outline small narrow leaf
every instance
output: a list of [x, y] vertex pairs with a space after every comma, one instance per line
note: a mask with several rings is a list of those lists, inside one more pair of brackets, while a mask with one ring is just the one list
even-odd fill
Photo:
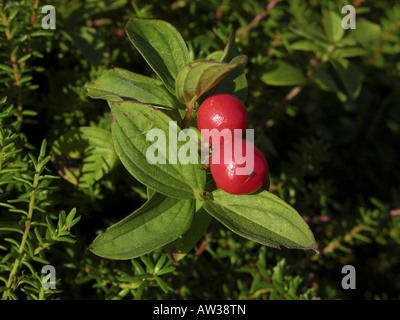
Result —
[[208, 212], [232, 231], [248, 239], [265, 245], [279, 248], [281, 245], [289, 248], [308, 249], [318, 250], [314, 237], [308, 226], [299, 214], [289, 205], [271, 193], [263, 191], [247, 195], [231, 195], [219, 189], [213, 192], [213, 199], [204, 203], [204, 207]]
[[193, 217], [195, 205], [195, 200], [179, 200], [159, 194], [155, 194], [140, 208], [119, 222], [108, 228], [105, 233], [98, 236], [88, 248], [95, 254], [110, 259], [132, 259], [141, 256], [167, 244], [176, 239], [181, 235], [190, 227]]
[[164, 84], [172, 94], [175, 90], [175, 79], [180, 69], [190, 61], [188, 50], [183, 38], [179, 32], [170, 24], [165, 21], [135, 18], [131, 18], [126, 25], [126, 32], [130, 40]]
[[168, 293], [168, 291], [173, 291], [172, 287], [166, 282], [161, 278], [159, 277], [155, 277], [155, 280], [160, 288], [165, 292], [163, 293]]
[[206, 92], [215, 86], [231, 71], [239, 66], [239, 64], [217, 62], [211, 61], [195, 61], [184, 66], [180, 71], [176, 80], [176, 96], [179, 101], [187, 105], [193, 103]]
[[315, 42], [308, 40], [300, 40], [295, 42], [290, 45], [290, 49], [295, 50], [311, 52], [316, 52], [321, 49]]

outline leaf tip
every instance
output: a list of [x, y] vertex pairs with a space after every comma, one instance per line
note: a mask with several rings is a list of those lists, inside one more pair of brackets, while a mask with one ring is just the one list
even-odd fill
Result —
[[311, 249], [317, 254], [320, 255], [320, 253], [318, 245], [314, 239], [315, 243], [314, 245]]

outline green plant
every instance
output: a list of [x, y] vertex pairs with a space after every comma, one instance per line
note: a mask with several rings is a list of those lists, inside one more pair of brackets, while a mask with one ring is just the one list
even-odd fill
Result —
[[[113, 145], [108, 144], [108, 152], [115, 152], [129, 173], [148, 188], [148, 200], [141, 208], [108, 229], [94, 240], [89, 249], [99, 256], [115, 259], [131, 259], [165, 246], [176, 240], [185, 242], [199, 226], [192, 223], [197, 207], [204, 207], [206, 211], [235, 232], [251, 240], [276, 247], [281, 246], [318, 250], [313, 236], [308, 227], [295, 210], [283, 201], [264, 190], [246, 197], [229, 195], [220, 190], [206, 190], [206, 174], [200, 164], [199, 155], [190, 155], [193, 162], [182, 161], [193, 144], [188, 128], [195, 119], [193, 112], [202, 99], [219, 91], [240, 96], [246, 82], [244, 71], [231, 75], [231, 71], [243, 66], [248, 58], [239, 54], [233, 39], [226, 46], [219, 60], [191, 61], [184, 40], [173, 26], [161, 20], [130, 19], [126, 26], [127, 35], [149, 65], [159, 77], [160, 81], [120, 69], [110, 69], [88, 87], [90, 97], [106, 99], [111, 109], [111, 132]], [[108, 164], [96, 165], [97, 170], [84, 171], [85, 163], [94, 162], [87, 155], [96, 153], [105, 146], [100, 142], [96, 144], [82, 136], [74, 134], [74, 140], [57, 140], [58, 149], [67, 149], [59, 157], [70, 157], [73, 151], [80, 154], [81, 168], [73, 168], [83, 181], [99, 179], [104, 173], [101, 167], [113, 168], [109, 157], [101, 158]], [[256, 158], [256, 177], [250, 179], [248, 193], [260, 188], [266, 176], [265, 167], [261, 168], [263, 157]], [[150, 143], [154, 136], [147, 136], [152, 129], [157, 130], [160, 145]], [[155, 147], [158, 153], [156, 161], [149, 161], [149, 151], [154, 153]], [[229, 203], [242, 202], [242, 208], [231, 208]], [[105, 131], [100, 141], [111, 141]], [[192, 247], [200, 238], [190, 239]], [[175, 133], [179, 137], [177, 144], [173, 141]], [[163, 142], [166, 149], [162, 149]]]
[[[400, 174], [397, 170], [400, 128], [399, 97], [400, 12], [398, 1], [307, 1], [215, 0], [193, 1], [69, 0], [34, 1], [22, 0], [0, 2], [0, 85], [2, 149], [0, 156], [0, 295], [11, 299], [211, 299], [227, 300], [312, 299], [399, 299]], [[255, 143], [268, 160], [271, 192], [301, 213], [318, 242], [320, 253], [301, 250], [276, 250], [239, 236], [210, 215], [203, 205], [214, 206], [214, 215], [240, 217], [240, 206], [250, 201], [256, 215], [264, 207], [245, 194], [240, 202], [216, 190], [210, 171], [206, 170], [205, 190], [224, 206], [196, 199], [192, 225], [197, 226], [163, 247], [134, 259], [124, 260], [104, 259], [87, 250], [94, 238], [132, 212], [141, 209], [153, 192], [127, 172], [115, 151], [111, 133], [111, 109], [101, 94], [128, 100], [140, 99], [160, 109], [193, 137], [199, 137], [195, 122], [200, 103], [212, 94], [232, 92], [246, 105], [248, 129], [254, 129]], [[124, 28], [130, 18], [161, 19], [175, 25], [184, 41], [193, 68], [184, 70], [189, 79], [204, 67], [199, 61], [230, 62], [236, 57], [236, 67], [229, 71], [218, 85], [203, 93], [191, 107], [191, 99], [182, 103], [146, 62], [127, 36]], [[23, 256], [18, 254], [26, 224], [32, 187], [25, 180], [32, 184], [36, 169], [33, 159], [37, 162], [43, 141], [47, 141], [45, 157], [52, 156], [40, 177], [48, 176], [40, 180]], [[347, 263], [356, 268], [357, 286], [356, 290], [343, 290], [341, 268]], [[356, 29], [340, 30], [343, 6], [351, 4], [356, 8]], [[43, 30], [41, 8], [48, 3], [56, 8], [56, 30]], [[41, 267], [50, 263], [56, 270], [56, 289], [43, 289]], [[17, 257], [22, 259], [13, 277], [10, 291], [7, 284]], [[63, 230], [67, 217], [80, 220], [69, 230]], [[100, 83], [104, 79], [105, 92], [94, 90], [93, 84]], [[71, 242], [53, 240], [60, 229], [61, 237]], [[145, 43], [146, 39], [139, 35], [133, 40]], [[186, 76], [182, 73], [179, 81], [183, 88]], [[113, 95], [124, 82], [124, 92]], [[132, 77], [138, 90], [132, 91]], [[169, 176], [177, 176], [175, 171], [169, 171]], [[89, 98], [93, 93], [102, 99]], [[178, 97], [185, 99], [182, 89]], [[163, 266], [155, 272], [157, 263]]]
[[240, 281], [238, 284], [242, 289], [242, 293], [239, 297], [239, 299], [248, 300], [258, 300], [262, 299], [267, 300], [313, 300], [320, 299], [315, 296], [315, 288], [310, 288], [301, 293], [300, 286], [304, 280], [301, 276], [296, 276], [294, 277], [286, 271], [287, 263], [286, 259], [282, 258], [276, 265], [271, 268], [266, 265], [266, 251], [261, 249], [257, 261], [249, 266], [244, 266], [238, 269], [238, 272], [251, 274], [253, 280], [247, 289]]
[[29, 299], [44, 299], [57, 292], [57, 290], [48, 290], [41, 286], [42, 277], [40, 265], [50, 263], [51, 258], [49, 254], [53, 247], [60, 243], [75, 243], [70, 230], [81, 219], [76, 214], [76, 210], [72, 208], [68, 214], [63, 210], [57, 211], [50, 197], [54, 189], [51, 182], [59, 177], [51, 174], [46, 166], [51, 158], [46, 149], [47, 145], [46, 138], [41, 142], [39, 156], [34, 156], [33, 147], [22, 127], [33, 122], [38, 113], [25, 107], [28, 96], [38, 89], [38, 85], [33, 83], [33, 74], [43, 72], [43, 68], [35, 64], [44, 54], [36, 48], [44, 43], [46, 37], [51, 36], [51, 32], [35, 30], [39, 24], [37, 20], [39, 1], [21, 1], [18, 6], [13, 6], [12, 3], [0, 4], [1, 23], [0, 32], [5, 35], [6, 42], [1, 41], [0, 46], [3, 59], [0, 65], [4, 87], [1, 92], [4, 96], [0, 103], [0, 216], [0, 248], [5, 254], [1, 257], [0, 267], [1, 295], [2, 299], [17, 299], [23, 296]]
[[[0, 248], [8, 252], [2, 259], [0, 266], [2, 271], [0, 279], [4, 284], [2, 288], [2, 299], [17, 299], [20, 295], [18, 291], [22, 292], [30, 299], [42, 299], [55, 292], [41, 287], [42, 278], [37, 269], [37, 264], [50, 264], [45, 252], [57, 243], [74, 243], [70, 230], [80, 219], [80, 217], [75, 218], [76, 210], [71, 210], [68, 214], [64, 211], [58, 214], [47, 209], [51, 204], [48, 200], [48, 195], [51, 191], [51, 180], [59, 178], [52, 175], [45, 174], [46, 165], [50, 160], [51, 155], [46, 155], [46, 140], [43, 141], [38, 158], [27, 152], [18, 132], [20, 121], [9, 121], [13, 114], [13, 105], [2, 110], [0, 120], [1, 127], [0, 132], [0, 145], [1, 149], [0, 168], [2, 197], [6, 202], [1, 201], [0, 205], [9, 215], [2, 214], [3, 221], [0, 225], [0, 232], [3, 237]], [[20, 271], [25, 267], [28, 271]], [[5, 104], [5, 98], [1, 103]]]

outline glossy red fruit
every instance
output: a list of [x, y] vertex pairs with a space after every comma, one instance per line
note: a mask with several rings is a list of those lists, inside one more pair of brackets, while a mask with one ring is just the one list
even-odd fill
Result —
[[233, 136], [235, 129], [240, 129], [242, 134], [244, 133], [247, 125], [247, 110], [241, 100], [234, 96], [229, 94], [222, 93], [213, 95], [204, 100], [199, 109], [197, 115], [197, 125], [205, 140], [210, 143], [213, 143], [210, 135], [203, 129], [213, 130], [211, 129], [216, 129], [220, 132], [224, 129], [228, 129]]
[[[215, 147], [211, 155], [210, 164], [211, 172], [217, 187], [231, 194], [239, 195], [252, 193], [263, 187], [268, 190], [269, 189], [268, 168], [267, 162], [261, 151], [250, 142], [244, 139], [235, 139], [233, 143], [225, 143]], [[248, 145], [253, 147], [253, 152], [247, 153], [246, 148]], [[241, 162], [241, 156], [246, 160]]]

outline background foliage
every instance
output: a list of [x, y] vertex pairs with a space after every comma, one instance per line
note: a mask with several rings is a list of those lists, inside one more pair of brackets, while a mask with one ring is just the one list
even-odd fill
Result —
[[[399, 153], [400, 147], [400, 38], [400, 5], [395, 1], [350, 1], [357, 10], [357, 30], [345, 30], [333, 27], [343, 16], [341, 9], [348, 1], [234, 1], [230, 0], [180, 1], [26, 1], [4, 1], [0, 2], [0, 101], [0, 292], [3, 298], [24, 299], [349, 299], [399, 299], [400, 189]], [[124, 26], [129, 17], [156, 18], [170, 22], [181, 32], [189, 46], [191, 56], [199, 59], [224, 48], [232, 29], [236, 30], [236, 41], [240, 52], [250, 57], [245, 69], [249, 89], [246, 104], [249, 114], [249, 127], [256, 129], [256, 145], [264, 152], [270, 167], [271, 190], [298, 210], [310, 225], [321, 251], [319, 257], [310, 251], [267, 248], [238, 237], [214, 221], [204, 237], [186, 258], [175, 264], [160, 250], [129, 262], [105, 260], [90, 253], [87, 248], [95, 236], [143, 204], [147, 198], [146, 189], [138, 183], [120, 166], [89, 188], [71, 184], [60, 177], [51, 159], [51, 146], [58, 137], [72, 129], [87, 126], [110, 129], [109, 107], [106, 102], [88, 98], [86, 86], [112, 65], [149, 76], [153, 74], [125, 35]], [[357, 289], [345, 291], [341, 287], [341, 268], [347, 264], [355, 265], [357, 273]], [[57, 271], [57, 290], [46, 290], [41, 287], [41, 268], [46, 264], [53, 264]], [[41, 29], [41, 7], [46, 4], [54, 4], [57, 14], [56, 30]]]

